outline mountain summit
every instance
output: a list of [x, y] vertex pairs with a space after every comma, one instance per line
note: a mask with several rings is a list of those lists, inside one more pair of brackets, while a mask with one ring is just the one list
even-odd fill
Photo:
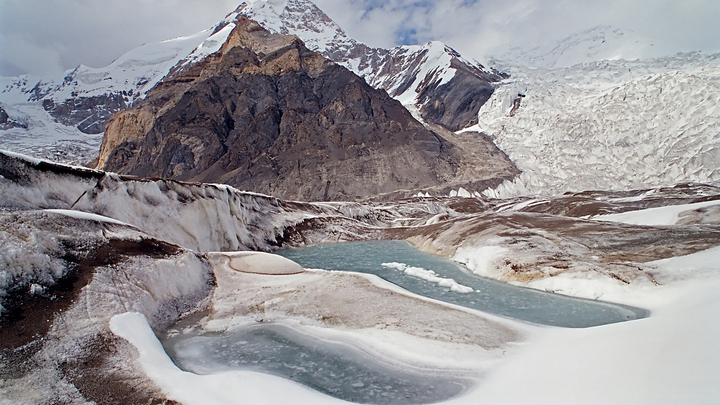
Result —
[[363, 78], [373, 87], [385, 90], [411, 110], [416, 109], [425, 122], [437, 124], [454, 131], [476, 124], [478, 111], [491, 95], [493, 91], [493, 84], [507, 76], [495, 70], [486, 68], [478, 62], [471, 62], [461, 57], [459, 53], [441, 42], [435, 41], [423, 45], [401, 46], [392, 49], [372, 48], [348, 37], [335, 22], [310, 1], [304, 0], [271, 1], [267, 0], [255, 0], [242, 3], [234, 12], [256, 20], [269, 31], [284, 34], [293, 33], [302, 39], [310, 49], [319, 52], [329, 59], [343, 65]]
[[[516, 169], [494, 146], [487, 156], [477, 157], [479, 143], [490, 149], [492, 144], [480, 136], [475, 142], [472, 155], [466, 153], [466, 143], [453, 143], [417, 122], [405, 108], [384, 91], [373, 89], [364, 80], [343, 67], [308, 49], [298, 37], [269, 32], [253, 21], [240, 15], [228, 37], [218, 51], [167, 76], [134, 107], [116, 114], [108, 123], [98, 162], [98, 168], [145, 177], [158, 177], [207, 182], [219, 182], [288, 199], [305, 200], [352, 200], [402, 190], [413, 190], [442, 187], [468, 180], [498, 184], [502, 178], [516, 174]], [[490, 168], [479, 176], [476, 167]]]

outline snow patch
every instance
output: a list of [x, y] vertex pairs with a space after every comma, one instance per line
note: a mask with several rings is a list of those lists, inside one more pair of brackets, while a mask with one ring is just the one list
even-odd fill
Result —
[[[468, 247], [464, 246], [458, 247], [455, 254], [451, 259], [463, 264], [475, 273], [481, 276], [498, 279], [502, 278], [502, 266], [501, 262], [510, 251], [506, 248], [499, 246], [488, 245], [476, 247], [472, 246]], [[491, 239], [485, 243], [494, 243]]]
[[593, 220], [617, 222], [629, 224], [651, 226], [663, 226], [676, 225], [682, 217], [684, 213], [702, 208], [711, 207], [720, 205], [720, 200], [703, 202], [652, 208], [621, 213], [595, 216]]
[[111, 223], [119, 225], [128, 226], [133, 226], [129, 224], [115, 219], [100, 215], [76, 210], [58, 209], [47, 209], [46, 212], [50, 212], [78, 219], [88, 220], [102, 222]]

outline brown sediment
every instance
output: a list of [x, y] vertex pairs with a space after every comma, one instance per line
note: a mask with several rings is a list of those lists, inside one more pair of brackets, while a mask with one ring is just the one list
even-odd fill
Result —
[[59, 364], [59, 370], [64, 377], [77, 388], [86, 400], [105, 405], [145, 404], [150, 405], [180, 405], [175, 401], [167, 399], [161, 391], [154, 387], [149, 387], [146, 378], [124, 372], [112, 359], [116, 356], [124, 356], [128, 354], [120, 354], [118, 346], [122, 343], [121, 339], [108, 333], [97, 335], [88, 345], [83, 357], [67, 360]]
[[73, 255], [68, 254], [64, 258], [71, 270], [53, 285], [45, 288], [42, 294], [34, 295], [25, 290], [12, 292], [3, 299], [4, 312], [0, 320], [0, 356], [5, 356], [4, 350], [23, 346], [46, 335], [52, 324], [55, 316], [62, 316], [63, 312], [73, 304], [84, 287], [90, 283], [95, 272], [95, 267], [117, 264], [132, 256], [148, 256], [154, 258], [167, 257], [178, 253], [181, 248], [163, 241], [143, 238], [138, 240], [127, 240], [111, 239], [105, 243], [94, 246], [76, 248], [80, 253]]

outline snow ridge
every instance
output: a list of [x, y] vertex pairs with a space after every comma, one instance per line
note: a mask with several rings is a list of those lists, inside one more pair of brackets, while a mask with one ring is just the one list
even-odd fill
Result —
[[[192, 35], [144, 45], [126, 53], [106, 67], [94, 68], [81, 65], [58, 77], [47, 79], [27, 75], [16, 77], [0, 77], [0, 104], [14, 121], [22, 123], [24, 127], [12, 128], [0, 132], [0, 142], [4, 148], [65, 163], [85, 164], [97, 156], [106, 120], [114, 113], [145, 97], [148, 91], [167, 75], [178, 68], [197, 61], [218, 50], [232, 30], [237, 13], [232, 13], [217, 25]], [[84, 114], [77, 114], [76, 109], [82, 109]]]
[[156, 43], [146, 44], [124, 54], [104, 68], [93, 68], [81, 65], [72, 70], [66, 71], [62, 77], [53, 78], [48, 81], [27, 75], [8, 78], [0, 78], [0, 94], [4, 103], [31, 102], [50, 99], [58, 103], [70, 98], [99, 96], [110, 92], [122, 94], [125, 102], [129, 104], [141, 98], [180, 61], [186, 62], [188, 58], [196, 60], [217, 50], [229, 33], [229, 22], [215, 32], [218, 27], [213, 27], [187, 37], [180, 37]]
[[480, 75], [494, 75], [498, 72], [486, 68], [477, 61], [472, 62], [462, 58], [458, 52], [438, 41], [431, 41], [424, 45], [400, 46], [391, 49], [373, 48], [348, 37], [344, 31], [312, 2], [305, 0], [252, 0], [241, 4], [236, 11], [259, 22], [262, 26], [272, 32], [296, 35], [305, 42], [309, 49], [319, 52], [329, 59], [347, 68], [362, 77], [373, 87], [386, 90], [390, 95], [406, 105], [417, 105], [424, 89], [432, 84], [436, 86], [446, 83], [454, 77], [459, 65]]
[[510, 60], [541, 68], [566, 67], [582, 63], [604, 60], [635, 60], [655, 58], [667, 55], [667, 50], [660, 44], [653, 43], [650, 39], [642, 37], [633, 31], [610, 26], [599, 26], [571, 35], [556, 43], [553, 42], [527, 50], [519, 48], [513, 48], [497, 58], [503, 60]]

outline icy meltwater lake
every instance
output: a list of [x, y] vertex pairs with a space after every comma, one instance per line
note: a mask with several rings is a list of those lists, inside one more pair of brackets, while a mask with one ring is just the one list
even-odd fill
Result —
[[321, 392], [347, 401], [366, 404], [429, 404], [457, 396], [472, 386], [473, 382], [464, 375], [447, 371], [420, 369], [388, 363], [364, 352], [350, 344], [336, 341], [330, 341], [307, 335], [293, 328], [277, 324], [260, 324], [236, 329], [227, 332], [198, 334], [194, 332], [172, 333], [162, 339], [166, 351], [179, 368], [198, 374], [210, 374], [234, 370], [248, 370], [280, 376], [304, 385]]
[[[209, 374], [232, 370], [248, 370], [271, 374], [289, 379], [324, 393], [347, 401], [371, 404], [424, 404], [438, 402], [457, 396], [473, 386], [473, 378], [459, 372], [420, 369], [410, 366], [401, 366], [369, 354], [347, 342], [330, 341], [281, 324], [256, 324], [219, 333], [200, 333], [189, 327], [193, 323], [185, 319], [160, 338], [168, 354], [181, 369], [199, 374]], [[509, 285], [477, 276], [458, 263], [422, 252], [403, 241], [374, 241], [331, 244], [276, 252], [308, 268], [359, 272], [373, 274], [415, 293], [447, 302], [525, 321], [564, 327], [586, 327], [641, 318], [649, 315], [646, 310], [610, 303], [579, 299]]]
[[417, 294], [450, 303], [494, 314], [540, 324], [573, 328], [589, 327], [643, 318], [649, 315], [648, 310], [601, 301], [582, 299], [512, 285], [478, 276], [462, 265], [447, 259], [420, 251], [405, 241], [371, 241], [328, 244], [275, 252], [296, 262], [305, 268], [350, 271], [373, 274]]

